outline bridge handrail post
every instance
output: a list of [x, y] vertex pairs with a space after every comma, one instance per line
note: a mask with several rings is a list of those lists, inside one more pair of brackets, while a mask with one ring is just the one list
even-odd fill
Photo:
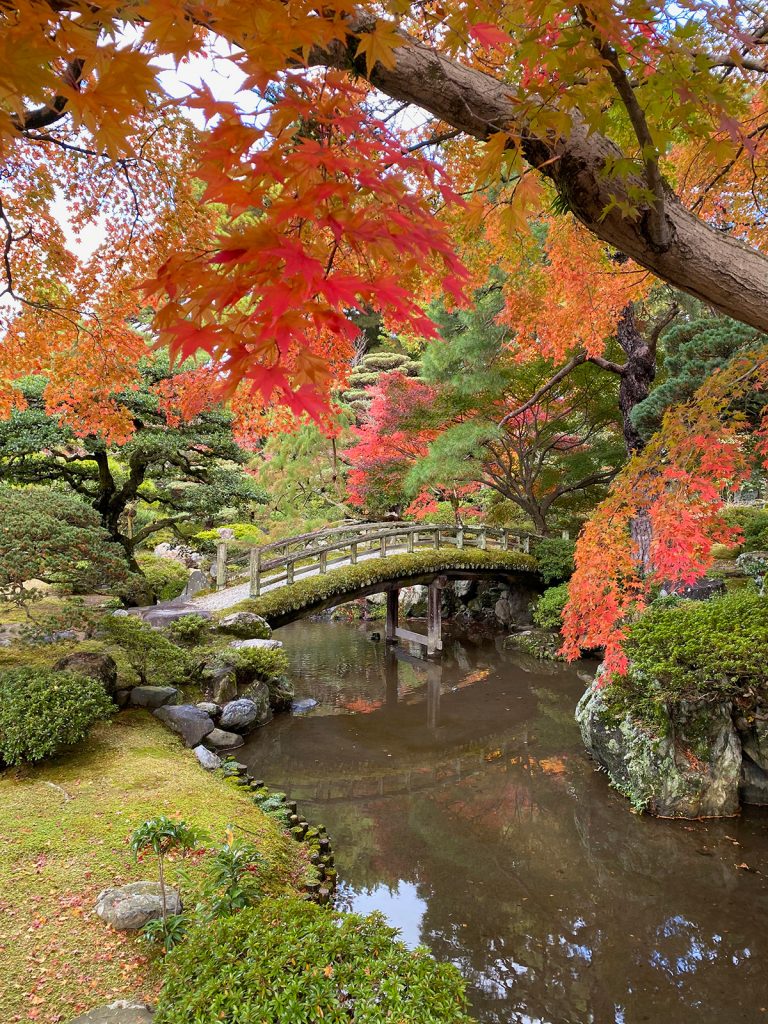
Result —
[[464, 527], [461, 523], [456, 530], [456, 545], [458, 549], [463, 550], [464, 548]]
[[286, 561], [286, 585], [292, 585], [294, 581], [294, 561], [289, 557]]
[[484, 527], [480, 527], [478, 534], [478, 548], [482, 550], [486, 550], [487, 546], [487, 537], [486, 530]]
[[358, 545], [356, 541], [353, 541], [350, 545], [350, 561], [352, 565], [357, 564], [358, 556]]
[[435, 537], [435, 545], [436, 550], [440, 550], [441, 544], [441, 536], [440, 527], [438, 526], [434, 529]]
[[261, 549], [252, 547], [250, 550], [250, 597], [259, 597], [261, 588]]
[[527, 535], [523, 538], [522, 545], [523, 552], [526, 554], [530, 554], [530, 536], [526, 534]]
[[415, 531], [410, 530], [407, 535], [407, 553], [414, 553], [414, 543]]
[[319, 568], [320, 574], [325, 574], [327, 571], [327, 549], [322, 549], [319, 553]]
[[216, 572], [216, 586], [217, 590], [223, 589], [226, 585], [227, 565], [227, 542], [220, 539], [217, 543]]
[[386, 548], [387, 547], [386, 540], [386, 536], [382, 536], [379, 540], [379, 553], [380, 557], [386, 557]]

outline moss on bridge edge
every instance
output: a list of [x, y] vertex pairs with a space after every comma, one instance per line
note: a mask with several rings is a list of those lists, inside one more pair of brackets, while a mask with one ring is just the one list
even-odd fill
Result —
[[337, 597], [342, 604], [345, 597], [367, 587], [404, 580], [423, 575], [462, 571], [537, 573], [536, 558], [519, 552], [450, 549], [442, 551], [425, 551], [376, 558], [330, 570], [324, 575], [311, 576], [226, 609], [226, 615], [238, 610], [253, 611], [270, 621], [279, 620], [293, 612], [309, 609]]

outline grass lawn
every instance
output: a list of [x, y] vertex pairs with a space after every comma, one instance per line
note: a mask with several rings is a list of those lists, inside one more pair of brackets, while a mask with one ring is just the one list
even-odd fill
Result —
[[12, 769], [0, 775], [0, 1017], [7, 1022], [30, 1021], [63, 1022], [96, 1005], [119, 998], [139, 997], [152, 1002], [160, 985], [157, 959], [141, 939], [110, 930], [91, 912], [98, 892], [108, 886], [142, 878], [157, 879], [155, 862], [134, 863], [128, 847], [130, 832], [141, 822], [160, 813], [177, 814], [206, 829], [217, 843], [230, 823], [246, 829], [269, 863], [265, 888], [275, 894], [299, 887], [307, 869], [306, 851], [252, 804], [247, 795], [225, 780], [201, 771], [194, 757], [147, 712], [129, 711], [94, 729], [90, 737], [67, 755], [32, 768]]

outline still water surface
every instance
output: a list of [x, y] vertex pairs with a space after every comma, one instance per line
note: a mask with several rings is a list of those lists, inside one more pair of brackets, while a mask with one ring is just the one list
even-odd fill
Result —
[[572, 713], [591, 666], [577, 669], [535, 661], [503, 650], [499, 641], [477, 635], [447, 639], [441, 662], [429, 665], [413, 657], [419, 648], [397, 653], [370, 640], [364, 627], [337, 623], [297, 623], [278, 631], [289, 655], [298, 697], [313, 697], [319, 705], [302, 716], [280, 716], [238, 753], [259, 777], [290, 794], [312, 820], [325, 822], [333, 840], [340, 880], [338, 906], [358, 911], [381, 910], [409, 944], [426, 944], [438, 959], [455, 962], [469, 983], [474, 1014], [485, 1024], [689, 1024], [759, 1024], [768, 1018], [768, 812], [755, 809], [734, 820], [697, 823], [666, 822], [634, 816], [584, 754]]

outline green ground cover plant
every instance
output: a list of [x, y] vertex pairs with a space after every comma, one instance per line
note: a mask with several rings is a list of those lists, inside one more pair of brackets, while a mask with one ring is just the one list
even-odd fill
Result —
[[166, 960], [167, 974], [157, 1007], [156, 1024], [209, 1024], [210, 1020], [299, 1024], [377, 1024], [400, 1022], [411, 1024], [471, 1024], [462, 980], [455, 966], [436, 963], [425, 949], [408, 950], [380, 915], [344, 914], [293, 898], [265, 899], [257, 905], [192, 930]]

